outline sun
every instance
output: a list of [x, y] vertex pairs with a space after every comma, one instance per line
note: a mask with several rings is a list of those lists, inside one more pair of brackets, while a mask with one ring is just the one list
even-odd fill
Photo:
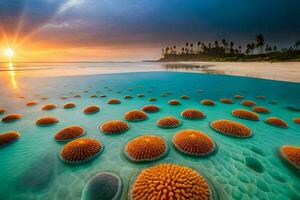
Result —
[[13, 57], [15, 53], [13, 49], [12, 48], [8, 48], [4, 50], [5, 57], [6, 56], [9, 58]]

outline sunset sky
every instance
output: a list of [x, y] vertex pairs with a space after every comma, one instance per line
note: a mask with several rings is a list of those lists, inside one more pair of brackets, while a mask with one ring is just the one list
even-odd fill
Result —
[[[265, 36], [267, 43], [275, 44], [279, 47], [291, 46], [295, 41], [300, 39], [300, 0], [294, 0], [0, 0], [0, 48], [1, 52], [7, 47], [13, 48], [16, 53], [14, 61], [95, 61], [155, 59], [160, 57], [161, 49], [164, 45], [176, 44], [178, 47], [186, 42], [211, 42], [225, 38], [235, 41], [236, 45], [243, 45], [254, 40], [256, 34], [261, 33]], [[7, 61], [2, 52], [0, 56], [0, 61]]]

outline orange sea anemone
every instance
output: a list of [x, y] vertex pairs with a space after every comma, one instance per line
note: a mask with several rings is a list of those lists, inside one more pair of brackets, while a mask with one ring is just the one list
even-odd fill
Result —
[[240, 103], [244, 106], [249, 106], [250, 107], [251, 106], [255, 106], [256, 104], [256, 102], [249, 100], [245, 100]]
[[145, 112], [150, 113], [154, 113], [159, 111], [160, 109], [161, 108], [155, 105], [147, 105], [143, 107], [142, 106], [142, 110]]
[[63, 142], [69, 141], [74, 139], [80, 137], [85, 134], [85, 129], [79, 126], [73, 125], [68, 127], [67, 127], [63, 129], [56, 133], [54, 137], [56, 141]]
[[139, 121], [146, 120], [148, 116], [147, 115], [145, 112], [138, 110], [134, 110], [130, 111], [126, 113], [125, 112], [124, 118], [129, 121]]
[[199, 131], [195, 130], [183, 130], [178, 132], [174, 135], [174, 136], [172, 140], [174, 145], [176, 149], [183, 153], [195, 156], [202, 156], [207, 155], [214, 151], [215, 147], [215, 144], [211, 138], [207, 135]]
[[231, 99], [227, 98], [221, 98], [219, 101], [226, 104], [233, 104], [234, 103]]
[[183, 111], [182, 110], [181, 116], [185, 118], [186, 119], [194, 120], [203, 119], [206, 117], [204, 113], [198, 110], [194, 109], [187, 109]]
[[94, 114], [100, 111], [100, 108], [97, 106], [94, 105], [90, 106], [86, 108], [84, 108], [83, 112], [86, 114]]
[[284, 145], [280, 148], [279, 153], [280, 151], [280, 156], [288, 163], [292, 166], [299, 170], [300, 172], [300, 147], [292, 146], [288, 145]]
[[95, 139], [89, 138], [79, 138], [70, 142], [65, 145], [64, 146], [60, 153], [60, 158], [65, 162], [71, 164], [78, 164], [82, 163], [87, 162], [99, 155], [103, 149], [103, 144]]
[[242, 99], [245, 98], [241, 95], [234, 95], [233, 98], [238, 99]]
[[132, 161], [136, 162], [151, 161], [159, 159], [167, 153], [168, 147], [166, 142], [162, 137], [154, 135], [143, 135], [130, 140], [125, 146], [124, 151], [127, 158]]
[[6, 115], [6, 116], [2, 118], [2, 122], [9, 123], [9, 122], [13, 122], [17, 120], [22, 118], [22, 115], [18, 114], [8, 114], [10, 115]]
[[57, 108], [57, 105], [55, 104], [47, 104], [43, 106], [42, 107], [41, 109], [45, 111], [53, 110], [53, 109]]
[[259, 113], [266, 114], [270, 113], [269, 109], [265, 108], [267, 107], [261, 106], [256, 106], [252, 108], [253, 111]]
[[106, 122], [102, 124], [100, 128], [102, 132], [108, 135], [115, 135], [120, 134], [126, 132], [129, 128], [129, 127], [127, 123], [120, 120], [112, 120], [107, 122]]
[[36, 125], [41, 126], [48, 126], [58, 123], [59, 121], [57, 118], [49, 116], [50, 117], [45, 117], [41, 118], [36, 121]]
[[293, 121], [298, 124], [300, 124], [300, 117], [295, 117], [297, 118], [293, 118]]
[[152, 101], [157, 101], [157, 99], [155, 98], [150, 98], [147, 100]]
[[67, 103], [62, 107], [65, 109], [70, 109], [76, 107], [75, 103], [71, 102]]
[[200, 102], [200, 103], [207, 106], [214, 106], [215, 104], [215, 102], [209, 99], [205, 99]]
[[180, 96], [181, 99], [185, 99], [185, 100], [190, 98], [190, 97], [186, 95], [184, 95]]
[[119, 104], [122, 102], [118, 99], [111, 99], [107, 101], [107, 104]]
[[4, 133], [0, 134], [0, 147], [10, 144], [14, 142], [20, 138], [20, 134], [17, 132], [6, 132], [8, 133]]
[[169, 103], [167, 104], [172, 105], [181, 105], [181, 103], [177, 100], [171, 100], [167, 102]]
[[133, 97], [129, 95], [127, 95], [123, 97], [125, 98], [123, 99], [132, 99]]
[[149, 196], [152, 199], [192, 199], [207, 200], [212, 199], [212, 193], [209, 185], [205, 178], [201, 174], [194, 170], [188, 167], [172, 164], [160, 164], [145, 169], [140, 172], [137, 176], [132, 185], [130, 191], [130, 196], [132, 200], [139, 200]]
[[158, 127], [165, 128], [175, 128], [179, 126], [180, 124], [180, 120], [175, 117], [171, 116], [167, 116], [165, 117], [164, 117], [158, 120], [156, 124], [157, 124]]
[[286, 122], [279, 118], [275, 117], [270, 117], [265, 120], [266, 123], [271, 125], [274, 126], [281, 128], [287, 128], [288, 126], [288, 124]]
[[37, 105], [39, 103], [36, 101], [28, 101], [26, 104], [26, 106], [30, 107], [33, 106]]
[[0, 108], [0, 115], [6, 113], [7, 112], [6, 109], [2, 108]]
[[252, 132], [251, 129], [244, 125], [240, 123], [234, 121], [223, 119], [221, 120], [217, 120], [210, 123], [210, 127], [214, 130], [222, 134], [235, 137], [248, 137], [252, 136]]
[[237, 109], [232, 111], [232, 115], [236, 117], [249, 120], [256, 121], [260, 120], [260, 119], [259, 115], [251, 111], [246, 110], [242, 109]]

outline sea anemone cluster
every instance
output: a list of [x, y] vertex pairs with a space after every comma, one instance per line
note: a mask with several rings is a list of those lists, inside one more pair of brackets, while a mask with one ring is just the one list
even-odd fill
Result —
[[41, 107], [41, 109], [45, 111], [49, 111], [54, 109], [58, 107], [57, 106], [56, 104], [47, 104]]
[[48, 126], [53, 125], [59, 122], [60, 121], [56, 118], [51, 116], [46, 116], [48, 117], [43, 117], [39, 119], [36, 121], [36, 125], [41, 126]]
[[167, 102], [169, 103], [167, 104], [172, 105], [181, 105], [181, 103], [177, 100], [171, 100]]
[[240, 103], [244, 106], [245, 106], [252, 107], [250, 106], [255, 106], [256, 104], [256, 102], [249, 100], [245, 100]]
[[8, 123], [16, 121], [22, 118], [22, 115], [18, 114], [8, 114], [10, 115], [5, 115], [7, 116], [3, 117], [1, 121], [5, 123]]
[[251, 111], [246, 110], [242, 109], [237, 109], [232, 111], [232, 115], [236, 117], [249, 120], [256, 121], [260, 120], [260, 119], [259, 115]]
[[284, 145], [279, 149], [280, 155], [283, 159], [284, 160], [289, 164], [294, 167], [300, 172], [300, 147], [292, 146], [288, 145]]
[[293, 120], [296, 124], [300, 124], [300, 117], [295, 117], [297, 118], [293, 118]]
[[254, 106], [256, 107], [252, 107], [252, 110], [257, 113], [265, 114], [269, 114], [270, 113], [269, 109], [265, 108], [267, 107], [261, 106]]
[[216, 103], [212, 100], [208, 99], [205, 99], [200, 102], [200, 103], [207, 106], [214, 106], [215, 104]]
[[0, 136], [0, 147], [10, 144], [16, 141], [20, 138], [20, 134], [17, 132], [8, 132], [6, 133], [1, 133]]
[[124, 116], [125, 119], [129, 121], [139, 121], [146, 120], [148, 117], [146, 113], [142, 111], [138, 110], [131, 110], [133, 111], [126, 112]]
[[174, 147], [181, 152], [189, 155], [198, 156], [202, 156], [207, 155], [214, 151], [215, 148], [215, 144], [211, 138], [207, 135], [199, 131], [195, 130], [184, 130], [177, 132], [172, 139]]
[[64, 104], [63, 108], [66, 109], [70, 109], [76, 107], [76, 104], [72, 102], [71, 102]]
[[147, 100], [152, 101], [157, 101], [157, 99], [155, 98], [150, 98]]
[[112, 120], [107, 122], [106, 122], [102, 124], [100, 128], [103, 133], [107, 135], [115, 135], [120, 134], [125, 132], [129, 129], [129, 125], [127, 123], [120, 120]]
[[65, 128], [56, 133], [54, 137], [56, 141], [60, 142], [64, 142], [72, 140], [76, 138], [80, 137], [85, 134], [85, 129], [79, 126], [73, 125]]
[[238, 99], [242, 99], [245, 98], [241, 95], [234, 95], [233, 98]]
[[86, 114], [94, 114], [100, 111], [100, 108], [98, 106], [92, 105], [94, 106], [91, 106], [84, 108], [83, 112]]
[[30, 107], [33, 106], [37, 105], [39, 103], [36, 101], [28, 101], [26, 104], [26, 106]]
[[159, 111], [160, 109], [161, 108], [155, 105], [147, 105], [143, 107], [142, 106], [142, 110], [145, 112], [150, 113], [154, 113]]
[[252, 136], [252, 132], [251, 129], [244, 125], [240, 123], [234, 121], [223, 119], [219, 120], [217, 120], [210, 123], [210, 127], [214, 130], [222, 134], [229, 136], [243, 138]]
[[165, 117], [164, 117], [158, 120], [156, 124], [157, 124], [158, 127], [163, 128], [175, 128], [179, 126], [180, 124], [180, 120], [175, 117], [171, 116], [167, 116]]
[[208, 200], [212, 198], [212, 193], [210, 187], [208, 183], [202, 175], [196, 171], [188, 167], [179, 165], [171, 164], [160, 164], [145, 169], [140, 172], [137, 176], [130, 190], [130, 196], [132, 200], [139, 200], [149, 196], [149, 199], [195, 199]]
[[284, 121], [281, 119], [277, 117], [270, 117], [266, 119], [265, 122], [266, 123], [271, 125], [274, 126], [281, 128], [288, 128], [288, 124]]
[[219, 101], [222, 103], [229, 104], [233, 104], [234, 103], [233, 100], [232, 100], [229, 98], [221, 98]]
[[6, 113], [7, 112], [6, 109], [2, 108], [0, 108], [0, 115]]
[[136, 162], [147, 161], [151, 161], [159, 159], [167, 153], [168, 147], [166, 142], [162, 137], [154, 135], [143, 135], [130, 140], [125, 146], [124, 151], [127, 158], [132, 161]]
[[123, 99], [132, 99], [133, 97], [129, 95], [127, 95], [123, 97], [125, 98]]
[[194, 109], [187, 109], [183, 111], [182, 110], [181, 116], [186, 119], [192, 120], [196, 120], [203, 119], [207, 116], [204, 113], [198, 110]]
[[78, 138], [64, 145], [60, 153], [60, 158], [65, 162], [71, 164], [78, 164], [83, 163], [89, 161], [99, 155], [100, 153], [103, 149], [103, 144], [95, 139], [91, 138]]
[[119, 104], [122, 102], [118, 99], [109, 99], [107, 102], [107, 104]]

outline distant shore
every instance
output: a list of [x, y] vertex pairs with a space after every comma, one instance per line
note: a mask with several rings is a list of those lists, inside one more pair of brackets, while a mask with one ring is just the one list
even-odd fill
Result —
[[[300, 62], [278, 62], [274, 63], [268, 62], [201, 62], [195, 61], [197, 62], [191, 62], [179, 61], [177, 62], [163, 62], [166, 67], [170, 70], [179, 71], [192, 71], [206, 73], [217, 74], [221, 74], [241, 76], [248, 77], [261, 78], [273, 80], [276, 80], [300, 83]], [[193, 67], [189, 67], [187, 66], [193, 66], [198, 70], [193, 70]], [[186, 70], [188, 68], [191, 70]]]

